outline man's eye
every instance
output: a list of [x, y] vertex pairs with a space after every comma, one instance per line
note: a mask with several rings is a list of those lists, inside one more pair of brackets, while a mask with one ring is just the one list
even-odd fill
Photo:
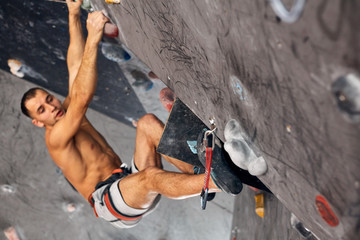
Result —
[[50, 102], [54, 101], [53, 100], [53, 97], [50, 96], [48, 100]]
[[40, 111], [38, 112], [43, 113], [44, 112], [44, 108], [40, 108]]

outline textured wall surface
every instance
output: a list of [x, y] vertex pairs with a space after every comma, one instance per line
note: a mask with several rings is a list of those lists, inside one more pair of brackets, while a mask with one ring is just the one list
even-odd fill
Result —
[[[176, 94], [186, 104], [208, 125], [208, 118], [214, 118], [218, 129], [217, 133], [222, 139], [225, 124], [232, 118], [238, 119], [243, 128], [242, 135], [259, 155], [263, 156], [268, 163], [269, 171], [260, 178], [272, 191], [281, 202], [322, 239], [337, 238], [351, 239], [359, 234], [360, 204], [360, 157], [359, 139], [360, 129], [358, 122], [360, 87], [352, 100], [340, 92], [332, 92], [333, 84], [340, 78], [350, 73], [360, 74], [360, 33], [358, 25], [360, 21], [360, 4], [356, 1], [328, 1], [324, 0], [306, 1], [302, 16], [291, 25], [284, 22], [275, 14], [268, 0], [226, 1], [177, 0], [172, 1], [144, 0], [123, 1], [119, 4], [106, 5], [102, 0], [92, 2], [99, 9], [105, 8], [120, 30], [120, 40], [154, 71]], [[323, 195], [340, 221], [336, 227], [329, 226], [318, 213], [315, 200], [318, 195]], [[340, 106], [345, 99], [355, 106], [348, 116]], [[289, 9], [293, 1], [284, 1]]]

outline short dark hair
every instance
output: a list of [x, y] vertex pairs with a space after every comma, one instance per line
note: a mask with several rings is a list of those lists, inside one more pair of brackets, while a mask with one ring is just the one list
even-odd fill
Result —
[[42, 88], [38, 87], [37, 87], [29, 89], [27, 92], [25, 92], [21, 100], [21, 109], [23, 114], [30, 118], [31, 118], [28, 110], [25, 105], [27, 101], [36, 96], [36, 92], [39, 90], [41, 90], [45, 92], [48, 92]]

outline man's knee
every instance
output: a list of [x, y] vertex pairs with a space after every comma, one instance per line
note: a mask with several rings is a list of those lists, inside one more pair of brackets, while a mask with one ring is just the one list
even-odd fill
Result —
[[139, 119], [137, 128], [152, 126], [150, 125], [157, 124], [161, 121], [153, 114], [147, 114], [145, 115]]
[[143, 177], [142, 179], [146, 184], [149, 190], [154, 190], [156, 185], [156, 183], [158, 180], [157, 176], [163, 172], [165, 171], [157, 167], [148, 167], [142, 171], [143, 173]]
[[156, 133], [157, 132], [161, 131], [161, 134], [164, 127], [164, 124], [153, 114], [147, 114], [140, 118], [137, 125], [137, 130], [146, 133], [153, 134], [155, 130]]

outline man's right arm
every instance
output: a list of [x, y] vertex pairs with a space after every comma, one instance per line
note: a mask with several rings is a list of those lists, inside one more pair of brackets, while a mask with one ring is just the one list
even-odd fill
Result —
[[84, 0], [78, 0], [76, 3], [72, 0], [66, 0], [68, 8], [69, 14], [69, 30], [70, 40], [67, 55], [67, 65], [69, 73], [69, 90], [68, 95], [64, 103], [64, 107], [67, 108], [70, 101], [71, 91], [73, 83], [75, 78], [78, 73], [83, 55], [85, 46], [85, 41], [84, 37], [81, 23], [80, 19], [81, 11], [80, 7], [83, 1]]

